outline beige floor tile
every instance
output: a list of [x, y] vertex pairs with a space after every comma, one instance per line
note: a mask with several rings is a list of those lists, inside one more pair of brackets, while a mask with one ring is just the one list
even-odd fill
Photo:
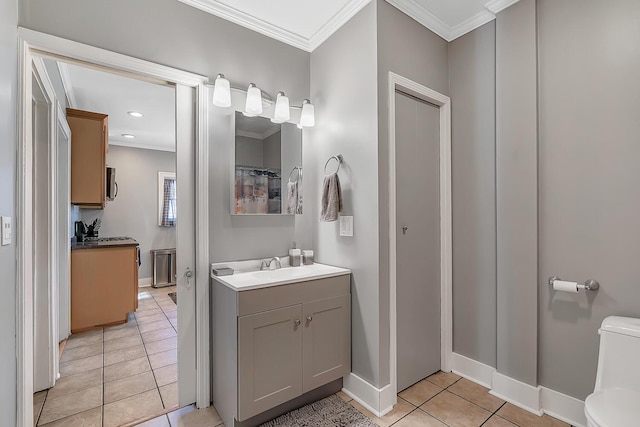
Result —
[[217, 412], [213, 406], [203, 409], [196, 409], [194, 404], [189, 406], [185, 407], [169, 413], [168, 416], [170, 423], [172, 427], [212, 427], [221, 425], [222, 422]]
[[60, 363], [65, 363], [70, 361], [88, 357], [97, 355], [102, 354], [103, 350], [103, 344], [101, 341], [100, 343], [92, 344], [86, 346], [82, 346], [70, 348], [65, 347], [63, 351]]
[[104, 354], [104, 366], [109, 366], [118, 363], [135, 359], [146, 356], [146, 353], [143, 345], [139, 345], [127, 348], [120, 350], [118, 350]]
[[104, 383], [109, 382], [148, 371], [151, 369], [147, 356], [139, 358], [104, 367]]
[[429, 381], [443, 388], [447, 388], [448, 387], [460, 379], [461, 377], [453, 373], [448, 373], [440, 371], [426, 378]]
[[102, 374], [103, 372], [102, 367], [75, 374], [61, 377], [56, 383], [54, 387], [49, 390], [48, 398], [53, 398], [62, 396], [77, 392], [91, 387], [100, 386], [102, 383]]
[[170, 322], [173, 327], [177, 330], [178, 326], [178, 319], [176, 318], [174, 319], [169, 319]]
[[162, 416], [152, 419], [142, 423], [136, 425], [136, 427], [170, 427], [169, 420], [168, 422], [168, 418], [166, 415], [162, 415]]
[[446, 425], [435, 418], [420, 410], [416, 408], [416, 410], [412, 412], [393, 425], [395, 427], [446, 427]]
[[153, 310], [158, 310], [159, 308], [158, 304], [154, 301], [146, 303], [144, 301], [140, 301], [138, 307], [136, 311], [136, 315], [137, 315], [146, 311]]
[[144, 325], [150, 324], [156, 322], [167, 320], [167, 318], [163, 312], [158, 313], [160, 314], [155, 314], [151, 316], [143, 317], [137, 319], [139, 327], [143, 327], [144, 329]]
[[65, 348], [68, 349], [100, 343], [103, 341], [103, 336], [102, 329], [72, 335], [67, 341]]
[[160, 386], [159, 389], [163, 403], [165, 409], [178, 409], [178, 383], [174, 382], [166, 385]]
[[107, 404], [151, 390], [156, 388], [156, 384], [154, 376], [150, 370], [142, 373], [125, 377], [114, 381], [104, 383], [104, 403]]
[[342, 399], [343, 401], [348, 402], [352, 401], [353, 399], [341, 390], [336, 393], [336, 395]]
[[132, 336], [139, 334], [137, 328], [128, 327], [130, 328], [123, 328], [115, 330], [108, 330], [104, 332], [104, 341], [106, 342], [124, 338]]
[[516, 427], [516, 425], [496, 415], [494, 415], [488, 420], [483, 425], [483, 427]]
[[177, 381], [178, 379], [177, 364], [172, 364], [153, 370], [157, 385], [160, 387]]
[[140, 312], [136, 312], [135, 315], [136, 319], [142, 319], [155, 316], [158, 315], [162, 315], [163, 311], [158, 307], [159, 308], [156, 308]]
[[47, 389], [33, 394], [33, 418], [34, 422], [33, 425], [35, 426], [39, 418], [44, 405], [45, 400], [47, 396]]
[[489, 394], [489, 389], [464, 378], [462, 378], [447, 389], [450, 392], [462, 397], [491, 412], [494, 412], [500, 408], [505, 402], [505, 401]]
[[143, 333], [142, 336], [143, 342], [146, 344], [152, 342], [174, 337], [178, 336], [172, 326], [168, 328], [160, 329]]
[[157, 369], [169, 365], [177, 363], [177, 349], [173, 349], [167, 351], [153, 354], [149, 355], [149, 359], [152, 369]]
[[137, 322], [134, 317], [134, 319], [131, 319], [124, 323], [117, 325], [109, 326], [104, 328], [104, 332], [115, 330], [125, 329], [135, 327], [137, 327]]
[[485, 410], [445, 390], [421, 406], [422, 410], [452, 427], [467, 427], [480, 426], [492, 415], [491, 412]]
[[353, 399], [350, 403], [351, 405], [381, 427], [386, 427], [390, 426], [417, 408], [403, 400], [399, 399], [393, 410], [382, 417], [377, 417]]
[[93, 409], [58, 420], [48, 424], [40, 425], [43, 427], [102, 427], [102, 407], [98, 407]]
[[90, 388], [55, 398], [51, 398], [46, 400], [39, 420], [39, 424], [45, 424], [98, 407], [102, 406], [102, 386], [95, 386]]
[[161, 320], [148, 323], [142, 324], [139, 323], [139, 329], [141, 333], [147, 332], [155, 330], [167, 328], [171, 327], [171, 324], [163, 314], [164, 319]]
[[145, 347], [146, 351], [149, 355], [158, 353], [178, 348], [177, 347], [177, 336], [173, 336], [175, 337], [167, 338], [162, 340], [145, 343]]
[[169, 311], [164, 313], [169, 320], [173, 320], [177, 319], [178, 314], [177, 311]]
[[120, 426], [124, 424], [132, 423], [138, 420], [144, 420], [163, 411], [162, 402], [157, 388], [146, 392], [104, 405], [103, 424], [104, 427], [113, 427]]
[[416, 406], [420, 406], [427, 401], [443, 390], [442, 388], [426, 380], [422, 380], [398, 394], [402, 398], [406, 400], [412, 404]]
[[104, 343], [104, 352], [106, 353], [124, 349], [142, 344], [142, 340], [140, 334], [124, 337], [116, 340], [108, 341]]
[[60, 364], [60, 373], [62, 377], [88, 371], [94, 369], [102, 367], [103, 361], [103, 357], [102, 353], [97, 355], [91, 356], [86, 358], [78, 359], [68, 362]]
[[570, 425], [545, 414], [541, 417], [508, 403], [507, 403], [496, 413], [501, 417], [519, 426], [536, 427], [543, 427], [550, 426], [557, 427], [568, 426]]

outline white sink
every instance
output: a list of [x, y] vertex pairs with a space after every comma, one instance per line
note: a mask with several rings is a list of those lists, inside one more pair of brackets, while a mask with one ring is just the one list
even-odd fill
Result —
[[[342, 268], [317, 263], [312, 265], [305, 265], [297, 267], [286, 267], [274, 270], [253, 271], [236, 273], [228, 276], [211, 276], [212, 278], [237, 291], [241, 291], [305, 281], [313, 280], [350, 274], [350, 270]], [[233, 268], [232, 263], [228, 264]]]

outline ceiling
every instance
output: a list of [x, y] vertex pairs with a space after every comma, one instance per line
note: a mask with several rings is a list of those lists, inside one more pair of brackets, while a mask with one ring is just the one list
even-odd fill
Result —
[[[244, 0], [178, 0], [187, 4], [298, 48], [311, 52], [343, 25], [371, 0], [272, 0], [266, 1]], [[497, 13], [519, 0], [385, 0], [446, 40], [450, 41], [494, 19]]]
[[[63, 62], [57, 62], [70, 107], [109, 115], [109, 144], [165, 151], [175, 151], [175, 91], [173, 87], [153, 83]], [[143, 113], [143, 117], [137, 118], [128, 114], [129, 110]], [[134, 139], [124, 138], [123, 134], [135, 135]]]

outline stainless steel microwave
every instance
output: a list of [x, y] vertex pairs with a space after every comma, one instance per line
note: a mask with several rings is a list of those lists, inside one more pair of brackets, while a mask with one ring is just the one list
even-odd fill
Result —
[[106, 167], [106, 201], [112, 201], [116, 198], [118, 191], [118, 187], [116, 181], [116, 169], [111, 167]]

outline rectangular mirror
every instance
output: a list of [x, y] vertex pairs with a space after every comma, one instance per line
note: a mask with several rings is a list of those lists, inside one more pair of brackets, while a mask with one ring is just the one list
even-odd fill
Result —
[[233, 154], [232, 205], [232, 215], [289, 215], [302, 213], [302, 132], [296, 125], [289, 123], [273, 123], [270, 119], [262, 117], [248, 117], [239, 112], [235, 112], [235, 134]]

